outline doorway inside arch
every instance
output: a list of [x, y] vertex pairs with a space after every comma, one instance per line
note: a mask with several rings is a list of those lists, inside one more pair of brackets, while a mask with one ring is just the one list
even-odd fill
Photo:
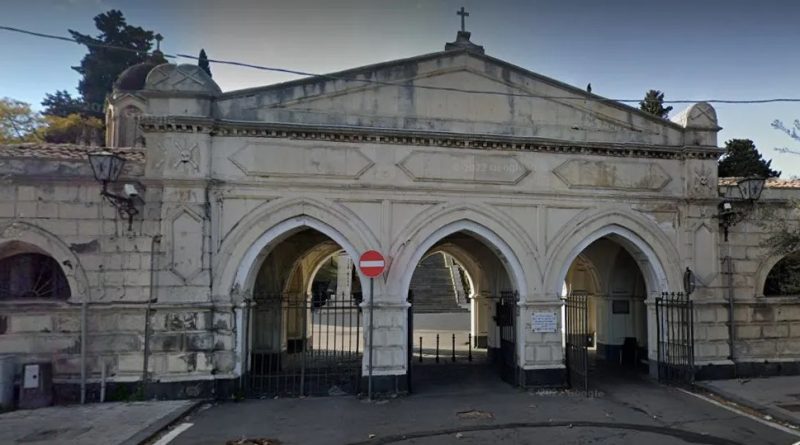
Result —
[[286, 235], [269, 246], [261, 254], [261, 262], [252, 291], [252, 303], [247, 318], [248, 322], [246, 347], [249, 351], [245, 374], [246, 390], [253, 397], [357, 394], [360, 390], [361, 367], [364, 344], [360, 304], [362, 300], [361, 285], [350, 258], [339, 245], [321, 232], [306, 228]]
[[567, 272], [562, 292], [565, 302], [563, 317], [565, 361], [567, 366], [569, 383], [574, 388], [587, 390], [591, 380], [599, 378], [611, 378], [647, 373], [649, 369], [648, 354], [648, 311], [645, 303], [648, 292], [642, 271], [633, 255], [622, 244], [611, 237], [602, 237], [589, 245], [574, 259]]
[[516, 293], [508, 272], [498, 254], [476, 235], [462, 231], [445, 237], [427, 251], [417, 265], [411, 280], [408, 296], [409, 307], [408, 318], [408, 387], [410, 392], [425, 393], [440, 390], [459, 390], [494, 382], [516, 383], [515, 321], [516, 317]]

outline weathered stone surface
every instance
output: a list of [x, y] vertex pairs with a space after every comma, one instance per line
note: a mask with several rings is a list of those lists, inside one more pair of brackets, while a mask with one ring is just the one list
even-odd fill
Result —
[[203, 218], [190, 210], [183, 208], [171, 218], [171, 270], [186, 282], [190, 281], [203, 269], [203, 254], [202, 245], [196, 241], [203, 238]]
[[494, 184], [516, 184], [532, 172], [515, 157], [511, 155], [492, 155], [466, 151], [459, 153], [444, 153], [432, 151], [414, 151], [397, 164], [413, 181], [453, 182], [458, 183]]
[[247, 144], [230, 156], [229, 160], [249, 176], [348, 179], [357, 179], [375, 164], [356, 147], [326, 146], [295, 146], [277, 142], [267, 143], [254, 143]]
[[662, 166], [654, 162], [648, 163], [641, 163], [611, 160], [568, 160], [554, 169], [553, 173], [570, 188], [577, 189], [585, 188], [592, 189], [603, 189], [637, 191], [658, 191], [664, 188], [672, 179]]

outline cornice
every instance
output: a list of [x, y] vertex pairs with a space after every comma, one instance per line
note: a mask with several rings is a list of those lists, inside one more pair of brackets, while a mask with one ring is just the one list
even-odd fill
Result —
[[534, 138], [479, 134], [465, 134], [362, 127], [267, 123], [215, 120], [207, 118], [183, 117], [163, 117], [149, 116], [141, 119], [140, 123], [144, 131], [150, 133], [201, 133], [219, 137], [252, 137], [335, 142], [459, 148], [500, 151], [522, 151], [638, 158], [673, 159], [679, 160], [690, 159], [716, 160], [723, 152], [721, 148], [711, 146], [677, 147], [637, 144], [573, 142]]

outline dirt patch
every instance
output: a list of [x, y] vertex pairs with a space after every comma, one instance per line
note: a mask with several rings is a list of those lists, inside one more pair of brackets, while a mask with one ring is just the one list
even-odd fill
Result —
[[490, 420], [495, 418], [491, 412], [476, 410], [468, 410], [466, 411], [462, 411], [457, 413], [457, 418], [464, 420], [474, 420], [478, 419], [483, 420], [489, 419]]

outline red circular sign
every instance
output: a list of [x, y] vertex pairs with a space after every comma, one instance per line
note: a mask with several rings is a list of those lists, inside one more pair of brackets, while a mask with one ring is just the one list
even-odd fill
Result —
[[359, 260], [359, 268], [364, 275], [371, 278], [377, 277], [383, 273], [385, 269], [385, 259], [378, 251], [370, 250], [362, 254]]

